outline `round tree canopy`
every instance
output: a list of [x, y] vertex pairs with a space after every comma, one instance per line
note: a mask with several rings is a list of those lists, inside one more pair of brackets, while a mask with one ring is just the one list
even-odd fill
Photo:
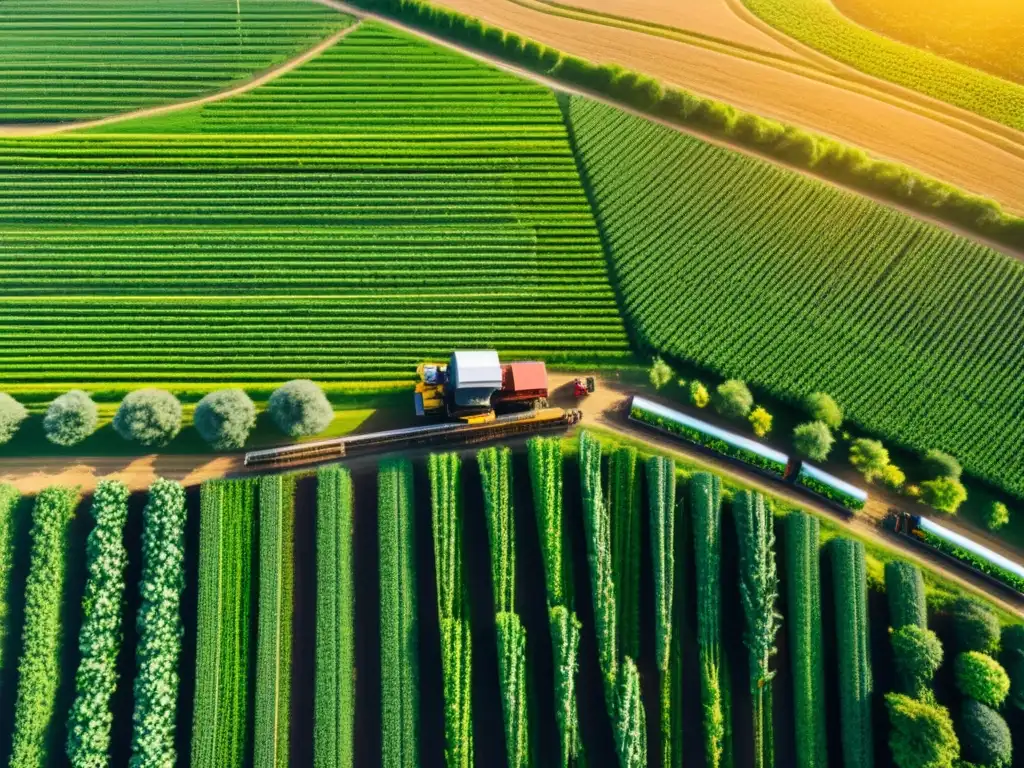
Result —
[[18, 430], [21, 424], [27, 416], [27, 410], [22, 404], [6, 393], [0, 393], [0, 445], [8, 442]]
[[174, 395], [164, 390], [152, 388], [146, 388], [131, 392], [124, 398], [115, 415], [113, 422], [113, 427], [121, 437], [148, 447], [166, 445], [180, 432], [182, 424], [182, 406]]
[[43, 428], [47, 439], [54, 443], [65, 447], [75, 445], [94, 433], [98, 424], [98, 408], [87, 393], [81, 390], [71, 390], [51, 401], [43, 420]]
[[242, 448], [256, 422], [256, 408], [249, 396], [242, 389], [224, 389], [209, 393], [198, 403], [193, 416], [194, 425], [202, 438], [217, 450], [226, 450]]
[[333, 408], [320, 387], [310, 380], [293, 380], [286, 383], [273, 392], [268, 403], [268, 410], [273, 421], [285, 433], [293, 437], [305, 436], [318, 434], [326, 429], [333, 419], [334, 415]]

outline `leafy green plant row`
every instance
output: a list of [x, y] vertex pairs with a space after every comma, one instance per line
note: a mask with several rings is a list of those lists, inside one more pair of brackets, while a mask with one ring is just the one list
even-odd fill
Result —
[[674, 765], [683, 758], [674, 751], [677, 745], [681, 747], [682, 732], [675, 733], [678, 717], [674, 723], [673, 708], [682, 708], [681, 700], [673, 695], [673, 661], [680, 664], [681, 658], [673, 658], [674, 631], [678, 633], [681, 628], [672, 626], [678, 612], [675, 603], [684, 599], [680, 585], [676, 584], [677, 568], [676, 553], [678, 536], [682, 540], [682, 530], [677, 534], [676, 527], [677, 512], [675, 463], [671, 458], [655, 456], [646, 460], [645, 469], [648, 494], [647, 503], [648, 507], [654, 593], [655, 631], [655, 657], [660, 678], [660, 731], [663, 767]]
[[412, 465], [408, 460], [395, 459], [382, 461], [378, 470], [378, 516], [379, 536], [382, 761], [384, 768], [419, 768], [418, 734], [419, 730], [419, 669], [417, 640], [418, 626], [417, 617], [415, 545]]
[[885, 586], [891, 626], [895, 631], [907, 625], [913, 625], [923, 629], [927, 628], [927, 602], [924, 582], [921, 570], [911, 563], [903, 561], [893, 561], [885, 564]]
[[355, 687], [355, 596], [353, 550], [354, 503], [352, 478], [348, 469], [328, 466], [317, 472], [317, 585], [314, 735], [314, 768], [350, 768], [354, 765], [356, 692]]
[[79, 499], [77, 489], [53, 486], [42, 490], [36, 498], [32, 515], [30, 564], [25, 590], [25, 607], [22, 634], [22, 655], [20, 659], [10, 762], [11, 768], [39, 768], [57, 757], [50, 755], [47, 733], [53, 717], [61, 675], [60, 650], [62, 639], [62, 623], [61, 614], [66, 567], [67, 528]]
[[431, 506], [437, 588], [437, 599], [441, 639], [443, 686], [445, 705], [445, 755], [448, 768], [473, 768], [472, 674], [472, 643], [470, 631], [467, 587], [463, 576], [461, 462], [457, 453], [431, 454], [428, 464], [431, 487]]
[[5, 657], [6, 637], [8, 630], [8, 614], [9, 608], [7, 603], [11, 569], [14, 555], [14, 541], [15, 511], [20, 501], [20, 494], [14, 486], [0, 483], [0, 674], [11, 661]]
[[148, 500], [143, 513], [143, 569], [139, 587], [142, 598], [137, 620], [137, 670], [134, 692], [135, 696], [134, 723], [130, 768], [172, 768], [176, 759], [176, 709], [179, 681], [178, 666], [183, 632], [180, 605], [184, 582], [184, 561], [185, 491], [179, 483], [159, 478], [150, 486]]
[[129, 488], [117, 481], [101, 480], [93, 495], [91, 513], [96, 523], [87, 541], [87, 563], [88, 575], [83, 602], [83, 618], [79, 636], [80, 659], [76, 677], [76, 696], [69, 715], [67, 753], [70, 764], [76, 768], [107, 764], [114, 716], [109, 703], [118, 683], [117, 661], [123, 635], [122, 620], [125, 591], [125, 571], [129, 557], [124, 542], [124, 529], [128, 513]]
[[1006, 585], [1024, 595], [1024, 579], [1011, 572], [972, 553], [942, 538], [923, 530], [918, 529], [913, 533], [927, 545], [956, 559]]
[[862, 500], [845, 493], [841, 490], [821, 481], [803, 474], [798, 474], [795, 483], [808, 489], [819, 495], [852, 511], [857, 511], [863, 508], [866, 503]]
[[256, 705], [254, 715], [254, 764], [273, 768], [285, 768], [289, 765], [293, 594], [294, 518], [294, 501], [295, 481], [293, 476], [274, 475], [261, 478], [259, 492], [259, 582], [256, 672]]
[[608, 454], [607, 513], [611, 521], [612, 577], [615, 587], [619, 654], [635, 659], [639, 657], [640, 636], [641, 502], [636, 448], [622, 447]]
[[250, 668], [250, 648], [254, 608], [251, 603], [255, 529], [256, 482], [252, 480], [212, 480], [202, 484], [200, 492], [200, 519], [196, 677], [191, 760], [191, 768], [242, 768], [250, 752], [248, 698], [253, 672]]
[[798, 768], [814, 768], [828, 763], [825, 711], [824, 651], [822, 637], [819, 519], [803, 512], [792, 512], [785, 519], [785, 541], [790, 649], [794, 696], [793, 720], [796, 731], [796, 764]]

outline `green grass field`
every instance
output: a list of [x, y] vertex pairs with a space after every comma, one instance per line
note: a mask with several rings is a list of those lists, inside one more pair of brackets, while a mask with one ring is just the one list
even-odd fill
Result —
[[178, 0], [172, 5], [131, 0], [61, 0], [57, 3], [38, 0], [4, 0], [0, 12], [0, 123], [36, 123], [90, 119], [191, 98], [218, 90], [293, 57], [351, 23], [351, 18], [310, 0]]
[[[857, 24], [846, 17], [828, 0], [742, 0], [747, 7], [765, 21], [795, 39], [865, 73], [923, 93], [1019, 130], [1024, 130], [1024, 86], [882, 35]], [[942, 10], [929, 5], [925, 15], [943, 15]], [[963, 13], [984, 13], [972, 7], [959, 11]]]
[[0, 303], [0, 386], [77, 382], [105, 390], [149, 380], [177, 385], [312, 377], [325, 382], [408, 380], [420, 360], [447, 356], [453, 347], [498, 347], [504, 356], [615, 364], [631, 359], [598, 235], [555, 98], [549, 91], [375, 24], [364, 24], [328, 52], [277, 80], [242, 96], [174, 115], [109, 126], [122, 133], [74, 133], [45, 138], [0, 140], [0, 271], [6, 288]]
[[1024, 264], [887, 208], [769, 164], [724, 150], [602, 105], [573, 98], [569, 107], [574, 136], [606, 239], [626, 317], [645, 344], [728, 376], [742, 377], [784, 399], [795, 400], [815, 390], [830, 391], [861, 426], [916, 449], [942, 448], [956, 454], [971, 473], [1024, 494], [1024, 473], [1019, 448], [1024, 441], [1020, 406], [1024, 385]]

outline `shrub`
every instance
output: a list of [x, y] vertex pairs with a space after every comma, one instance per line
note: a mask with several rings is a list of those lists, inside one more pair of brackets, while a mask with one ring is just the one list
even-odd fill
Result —
[[963, 759], [976, 766], [983, 766], [987, 768], [1008, 768], [1012, 758], [1012, 743], [1010, 731], [1004, 719], [996, 712], [987, 706], [971, 698], [967, 698], [962, 701], [959, 732], [961, 743], [961, 751]]
[[908, 695], [920, 699], [931, 687], [932, 679], [942, 663], [943, 651], [941, 643], [933, 631], [911, 624], [907, 624], [892, 633], [891, 641], [895, 666], [902, 691]]
[[649, 380], [656, 390], [660, 390], [664, 386], [670, 382], [673, 376], [673, 372], [670, 366], [660, 357], [655, 357], [649, 372]]
[[131, 392], [123, 400], [118, 409], [113, 420], [113, 427], [122, 438], [148, 447], [166, 445], [180, 432], [182, 423], [182, 407], [177, 398], [168, 391], [154, 388], [146, 388]]
[[334, 418], [334, 412], [322, 389], [310, 380], [293, 380], [284, 384], [273, 392], [268, 402], [268, 410], [272, 419], [282, 432], [293, 437], [314, 435], [324, 431]]
[[1019, 709], [1024, 710], [1024, 625], [1017, 624], [1005, 627], [1002, 632], [1001, 644], [1003, 649], [1001, 660], [1011, 682], [1010, 703]]
[[27, 416], [27, 410], [22, 404], [6, 393], [0, 393], [0, 445], [8, 442], [15, 434], [24, 420]]
[[976, 651], [991, 654], [997, 650], [1001, 632], [999, 620], [988, 608], [970, 598], [962, 597], [954, 601], [948, 609], [953, 623], [954, 652]]
[[844, 416], [842, 409], [831, 396], [823, 392], [816, 392], [807, 396], [804, 400], [804, 408], [812, 421], [819, 421], [825, 423], [830, 429], [837, 429], [841, 426]]
[[715, 408], [720, 415], [730, 418], [745, 418], [750, 412], [753, 406], [753, 396], [745, 383], [736, 379], [731, 379], [717, 386], [714, 401]]
[[958, 460], [950, 454], [933, 449], [927, 452], [922, 460], [922, 466], [928, 477], [932, 479], [949, 478], [960, 480], [962, 473], [962, 468]]
[[952, 514], [956, 513], [960, 506], [967, 498], [967, 492], [963, 485], [957, 480], [947, 477], [926, 481], [921, 484], [923, 501], [938, 510]]
[[890, 463], [889, 453], [880, 441], [863, 438], [854, 441], [850, 448], [849, 461], [856, 469], [862, 473], [866, 480], [870, 481], [879, 476]]
[[698, 408], [704, 408], [710, 403], [710, 396], [708, 391], [703, 383], [694, 379], [689, 384], [689, 394], [691, 403]]
[[879, 479], [882, 484], [894, 491], [899, 491], [904, 485], [906, 481], [906, 474], [894, 464], [888, 464], [881, 472]]
[[913, 624], [923, 629], [927, 624], [927, 610], [925, 588], [922, 573], [918, 567], [906, 561], [895, 560], [885, 563], [885, 589], [888, 601], [890, 618], [889, 623], [893, 629], [899, 629], [908, 624]]
[[765, 408], [759, 406], [749, 413], [748, 419], [756, 436], [763, 437], [770, 433], [772, 427], [773, 417]]
[[986, 519], [986, 525], [989, 530], [996, 531], [1008, 524], [1009, 520], [1009, 509], [1003, 502], [993, 502], [989, 509]]
[[826, 424], [821, 421], [813, 421], [798, 425], [794, 430], [793, 437], [794, 447], [797, 453], [816, 461], [826, 461], [834, 443], [834, 437]]
[[67, 447], [75, 445], [94, 433], [98, 424], [98, 409], [87, 393], [80, 390], [70, 390], [50, 403], [43, 420], [43, 429], [48, 440], [55, 444]]
[[220, 390], [209, 393], [200, 400], [194, 412], [193, 421], [198, 433], [214, 450], [228, 450], [242, 448], [256, 422], [256, 408], [249, 396], [241, 389], [234, 388]]
[[948, 710], [936, 704], [896, 693], [890, 693], [885, 695], [891, 726], [889, 741], [894, 763], [899, 768], [952, 768], [960, 753], [960, 746]]
[[974, 651], [960, 653], [956, 660], [955, 669], [957, 686], [961, 693], [993, 708], [998, 709], [1005, 700], [1010, 688], [1010, 682], [1006, 672], [996, 660], [986, 654]]

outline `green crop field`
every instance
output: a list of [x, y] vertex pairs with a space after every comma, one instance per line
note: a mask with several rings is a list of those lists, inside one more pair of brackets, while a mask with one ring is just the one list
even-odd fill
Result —
[[1020, 405], [1024, 390], [1024, 264], [870, 201], [754, 159], [735, 154], [605, 106], [573, 98], [570, 109], [573, 132], [608, 246], [626, 315], [645, 344], [729, 376], [742, 377], [792, 401], [820, 389], [837, 396], [849, 416], [867, 428], [917, 449], [942, 448], [955, 454], [971, 472], [1022, 494], [1024, 477], [1019, 448], [1024, 442]]
[[123, 133], [71, 133], [51, 137], [0, 141], [0, 269], [5, 289], [0, 304], [0, 385], [85, 382], [94, 387], [150, 380], [169, 383], [250, 381], [310, 377], [326, 381], [398, 380], [410, 377], [417, 362], [466, 346], [496, 347], [509, 357], [615, 363], [631, 358], [599, 239], [556, 100], [550, 91], [378, 25], [366, 22], [326, 53], [263, 87], [238, 97], [169, 116], [109, 126]]
[[216, 91], [293, 57], [351, 23], [353, 19], [309, 0], [177, 0], [173, 5], [132, 0], [5, 0], [0, 6], [0, 123], [35, 123], [91, 119], [190, 98]]
[[[846, 17], [828, 0], [743, 0], [744, 4], [762, 19], [791, 37], [865, 73], [923, 93], [1019, 130], [1024, 130], [1024, 85], [1011, 82], [927, 51], [892, 39], [860, 26]], [[944, 13], [930, 5], [925, 15]], [[963, 13], [981, 12], [971, 8]]]

